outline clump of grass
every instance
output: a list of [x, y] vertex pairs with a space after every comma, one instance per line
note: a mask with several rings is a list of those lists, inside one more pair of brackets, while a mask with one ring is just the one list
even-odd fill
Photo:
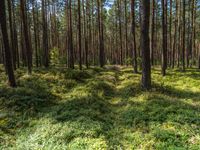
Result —
[[88, 71], [82, 70], [68, 70], [67, 72], [66, 70], [65, 77], [67, 79], [74, 79], [74, 80], [82, 82], [84, 80], [92, 77], [92, 73], [91, 75]]
[[95, 94], [96, 93], [100, 93], [104, 96], [110, 96], [115, 94], [115, 89], [114, 85], [111, 84], [111, 83], [104, 81], [92, 81], [94, 82], [90, 82], [87, 86], [90, 90], [91, 92]]

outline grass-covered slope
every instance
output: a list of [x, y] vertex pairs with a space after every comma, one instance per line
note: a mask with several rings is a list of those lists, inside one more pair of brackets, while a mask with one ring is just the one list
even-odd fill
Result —
[[7, 86], [5, 73], [1, 67], [0, 75], [0, 149], [29, 150], [63, 150], [67, 149], [72, 150], [84, 150], [117, 149], [121, 150], [142, 149], [164, 150], [166, 149], [177, 150], [175, 149], [185, 150], [189, 149], [194, 150], [200, 150], [200, 72], [194, 70], [190, 70], [186, 72], [170, 71], [167, 77], [161, 77], [159, 69], [154, 69], [152, 73], [153, 81], [153, 87], [151, 92], [145, 92], [140, 89], [140, 81], [141, 75], [132, 73], [132, 68], [112, 69], [103, 69], [95, 68], [83, 71], [73, 70], [68, 70], [64, 68], [47, 70], [41, 69], [35, 70], [32, 76], [26, 75], [25, 70], [19, 70], [16, 72], [18, 84], [18, 88], [12, 89]]

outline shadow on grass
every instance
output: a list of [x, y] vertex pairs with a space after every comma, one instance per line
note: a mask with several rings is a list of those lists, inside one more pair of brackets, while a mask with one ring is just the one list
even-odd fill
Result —
[[8, 109], [10, 111], [22, 112], [27, 111], [30, 109], [32, 109], [36, 111], [39, 111], [41, 107], [46, 107], [50, 105], [48, 104], [53, 104], [53, 102], [56, 102], [57, 97], [50, 92], [50, 88], [48, 86], [45, 81], [39, 79], [33, 78], [26, 78], [28, 79], [24, 79], [20, 84], [19, 83], [17, 88], [6, 88], [8, 87], [2, 88], [0, 90], [1, 100], [3, 104], [3, 107]]
[[[88, 85], [85, 87], [91, 90], [91, 95], [94, 95], [97, 90], [103, 94], [105, 97], [110, 96], [111, 92], [115, 93], [114, 92], [113, 87], [103, 81], [95, 81], [95, 77], [99, 75], [102, 71], [102, 69], [92, 69], [80, 71], [78, 70], [64, 70], [59, 68], [59, 69], [48, 70], [44, 70], [36, 69], [32, 76], [24, 75], [26, 70], [18, 70], [17, 73], [18, 87], [14, 89], [4, 86], [0, 87], [0, 124], [0, 136], [2, 133], [5, 134], [14, 135], [15, 133], [16, 127], [26, 129], [24, 128], [29, 127], [29, 122], [34, 118], [38, 119], [48, 114], [52, 113], [53, 109], [46, 110], [49, 107], [54, 107], [54, 106], [62, 108], [63, 105], [57, 104], [64, 99], [57, 94], [66, 94], [72, 91], [76, 87], [80, 85]], [[94, 107], [93, 112], [99, 108], [103, 111], [107, 111], [106, 104], [100, 100], [98, 102], [99, 96], [91, 96], [90, 98], [85, 98], [86, 101], [82, 100], [79, 96], [77, 101], [74, 99], [70, 100], [66, 107], [72, 106], [71, 111], [69, 114], [73, 114], [73, 107], [76, 109], [76, 105], [80, 105], [84, 106], [84, 103], [89, 106], [97, 99]], [[109, 70], [104, 70], [103, 72], [109, 72]], [[94, 118], [98, 116], [93, 116]], [[97, 89], [95, 92], [94, 89]]]
[[[63, 93], [67, 93], [74, 88], [83, 82], [91, 77], [90, 72], [75, 70], [74, 71], [70, 70], [57, 68], [58, 69], [48, 69], [50, 70], [36, 69], [34, 70], [33, 75], [30, 76], [25, 73], [25, 69], [17, 70], [16, 75], [18, 83], [18, 88], [10, 88], [5, 85], [0, 86], [0, 128], [1, 132], [8, 134], [15, 134], [14, 132], [16, 127], [21, 128], [28, 127], [30, 118], [38, 117], [38, 113], [51, 113], [49, 112], [44, 112], [43, 108], [47, 108], [56, 105], [62, 99], [57, 95]], [[89, 70], [94, 72], [95, 75], [95, 71]]]
[[23, 81], [19, 84], [18, 82], [18, 87], [16, 88], [0, 87], [0, 104], [1, 102], [0, 111], [1, 114], [0, 121], [4, 122], [4, 124], [0, 124], [0, 128], [3, 132], [11, 134], [11, 133], [14, 134], [14, 130], [16, 127], [20, 128], [24, 128], [28, 126], [30, 119], [30, 118], [37, 117], [38, 113], [41, 112], [44, 107], [49, 107], [55, 105], [55, 104], [58, 99], [58, 97], [52, 94], [48, 86], [44, 81], [34, 78], [26, 78], [28, 79], [23, 79]]
[[123, 112], [123, 116], [124, 120], [128, 120], [124, 122], [127, 125], [132, 125], [132, 123], [136, 123], [134, 124], [136, 125], [144, 121], [146, 126], [152, 122], [154, 122], [163, 123], [167, 121], [176, 122], [176, 123], [192, 125], [193, 124], [198, 125], [196, 126], [200, 125], [199, 113], [200, 113], [199, 107], [194, 106], [177, 99], [174, 99], [170, 97], [166, 97], [165, 95], [151, 95], [153, 96], [149, 96], [146, 102], [136, 103], [138, 102], [132, 102], [127, 111]]
[[[133, 132], [141, 129], [144, 134], [152, 133], [151, 124], [160, 125], [170, 122], [174, 124], [178, 124], [178, 126], [185, 125], [192, 127], [193, 125], [200, 126], [200, 118], [199, 120], [200, 107], [191, 105], [182, 100], [182, 97], [180, 97], [159, 91], [158, 90], [154, 91], [146, 97], [145, 101], [128, 101], [127, 98], [135, 98], [135, 96], [142, 95], [146, 93], [140, 90], [139, 85], [128, 85], [118, 91], [112, 90], [116, 93], [112, 93], [110, 98], [106, 97], [110, 94], [107, 93], [101, 96], [97, 94], [100, 89], [105, 91], [111, 87], [104, 86], [100, 85], [102, 88], [94, 88], [92, 84], [90, 88], [95, 90], [88, 95], [89, 96], [78, 98], [78, 97], [65, 102], [55, 115], [56, 122], [74, 122], [81, 125], [84, 129], [78, 133], [80, 134], [75, 133], [68, 141], [69, 142], [78, 137], [81, 138], [87, 137], [96, 138], [103, 136], [105, 139], [109, 148], [115, 147], [116, 145], [122, 147], [120, 148], [125, 148], [121, 139], [126, 138], [122, 130], [123, 129], [131, 129]], [[168, 146], [171, 144], [175, 146], [185, 147], [184, 143], [188, 141], [189, 135], [183, 140], [183, 135], [163, 129], [154, 130], [152, 134], [158, 141], [165, 142], [172, 141]], [[109, 100], [114, 97], [119, 98], [124, 105], [120, 105], [112, 104]], [[116, 112], [116, 109], [126, 107], [119, 113]], [[177, 93], [181, 92], [183, 93], [186, 91], [176, 91]], [[98, 124], [98, 128], [95, 128], [96, 124]], [[193, 94], [188, 92], [188, 96], [189, 95]], [[198, 94], [194, 96], [200, 96], [200, 94]], [[175, 89], [170, 89], [173, 90], [175, 93]]]
[[152, 139], [155, 138], [157, 142], [152, 146], [156, 149], [167, 149], [171, 147], [171, 149], [177, 149], [179, 148], [190, 149], [189, 146], [198, 145], [199, 141], [192, 143], [189, 142], [191, 138], [195, 135], [199, 135], [200, 118], [199, 113], [200, 115], [200, 106], [187, 103], [187, 100], [181, 98], [186, 98], [176, 94], [184, 94], [187, 93], [186, 95], [194, 101], [198, 100], [197, 97], [200, 97], [200, 93], [192, 93], [192, 92], [176, 90], [176, 93], [174, 88], [173, 93], [174, 95], [166, 93], [158, 93], [158, 91], [149, 93], [148, 92], [146, 98], [145, 96], [145, 101], [134, 101], [135, 97], [132, 101], [130, 101], [126, 104], [124, 104], [125, 108], [121, 111], [121, 115], [120, 117], [122, 121], [120, 126], [131, 129], [133, 133], [140, 131], [144, 136], [147, 134], [153, 136]]
[[[98, 138], [103, 136], [109, 149], [114, 149], [115, 146], [120, 146], [120, 148], [125, 149], [123, 141], [125, 138], [125, 133], [123, 129], [128, 129], [133, 132], [137, 131], [139, 128], [145, 134], [152, 132], [151, 125], [161, 125], [167, 122], [178, 124], [178, 126], [184, 125], [191, 126], [193, 125], [200, 126], [200, 118], [199, 120], [200, 107], [191, 105], [182, 99], [189, 99], [195, 101], [199, 101], [200, 93], [196, 93], [188, 91], [175, 89], [171, 87], [162, 87], [155, 85], [155, 90], [150, 93], [142, 91], [139, 84], [136, 83], [132, 85], [128, 84], [117, 91], [113, 83], [119, 81], [113, 81], [106, 76], [100, 80], [95, 80], [95, 77], [102, 73], [110, 74], [110, 70], [99, 71], [97, 68], [97, 71], [92, 71], [87, 75], [82, 77], [82, 72], [70, 73], [64, 71], [62, 74], [64, 75], [64, 80], [71, 79], [84, 85], [89, 95], [73, 97], [60, 103], [55, 103], [62, 98], [54, 95], [50, 90], [50, 84], [47, 84], [47, 81], [34, 78], [23, 80], [23, 83], [16, 89], [5, 88], [0, 90], [1, 99], [4, 107], [8, 111], [12, 110], [19, 113], [21, 119], [25, 113], [26, 115], [20, 127], [26, 127], [25, 121], [29, 121], [31, 116], [35, 117], [45, 107], [52, 107], [56, 104], [57, 110], [45, 110], [43, 115], [53, 113], [50, 111], [57, 111], [49, 116], [56, 123], [62, 123], [60, 124], [68, 123], [72, 124], [73, 132], [65, 136], [66, 142], [68, 143], [72, 142], [75, 138]], [[154, 137], [161, 142], [172, 141], [171, 144], [183, 146], [189, 137], [183, 140], [183, 136], [178, 133], [168, 131], [163, 129], [159, 129], [160, 131], [155, 130], [153, 134]], [[112, 98], [119, 98], [123, 105], [116, 105], [111, 102]], [[138, 96], [148, 94], [144, 101], [134, 101]], [[124, 74], [118, 71], [114, 71], [115, 80], [119, 80], [119, 76]], [[17, 125], [10, 122], [10, 126], [16, 127]], [[17, 122], [18, 117], [12, 122]], [[69, 88], [73, 89], [77, 84]], [[91, 76], [91, 72], [92, 72], [95, 76]], [[135, 98], [132, 100], [127, 100], [130, 98]], [[58, 84], [56, 88], [60, 88]], [[65, 84], [63, 88], [67, 88]], [[55, 70], [55, 75], [58, 73]]]
[[[120, 141], [119, 137], [123, 138], [122, 135], [115, 133], [111, 132], [116, 129], [116, 115], [114, 109], [113, 111], [113, 106], [109, 101], [108, 99], [105, 99], [105, 97], [101, 97], [93, 93], [87, 97], [77, 98], [73, 99], [62, 104], [62, 105], [55, 115], [55, 119], [56, 123], [66, 123], [73, 124], [73, 128], [74, 128], [78, 129], [76, 131], [65, 137], [68, 143], [72, 142], [74, 139], [79, 138], [83, 139], [84, 138], [97, 138], [103, 137], [105, 141], [108, 148], [112, 148], [116, 145], [122, 145], [121, 141]], [[117, 137], [112, 137], [115, 136], [111, 134], [116, 134]], [[116, 138], [117, 140], [114, 141], [112, 140]]]
[[170, 86], [161, 86], [157, 84], [154, 84], [154, 89], [155, 87], [156, 91], [162, 93], [164, 95], [171, 96], [169, 97], [181, 99], [183, 100], [181, 101], [191, 99], [193, 101], [200, 101], [200, 92], [195, 92], [188, 90], [190, 89], [186, 90], [182, 90], [175, 88], [174, 88]]

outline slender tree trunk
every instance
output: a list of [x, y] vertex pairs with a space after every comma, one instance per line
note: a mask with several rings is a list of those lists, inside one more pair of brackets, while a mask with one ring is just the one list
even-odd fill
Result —
[[142, 87], [147, 90], [151, 88], [151, 70], [150, 53], [150, 46], [149, 31], [149, 27], [150, 9], [150, 1], [142, 0], [141, 1], [141, 43], [142, 61]]
[[20, 0], [21, 14], [22, 15], [23, 29], [25, 43], [26, 59], [28, 67], [28, 73], [31, 74], [32, 72], [32, 47], [30, 41], [28, 26], [27, 20], [26, 9], [25, 10], [26, 6], [25, 2], [24, 0]]
[[37, 33], [38, 35], [37, 30], [38, 27], [36, 22], [35, 7], [35, 3], [38, 3], [34, 1], [36, 0], [32, 0], [32, 4], [33, 10], [32, 8], [33, 20], [34, 36], [35, 50], [35, 59], [36, 67], [40, 66], [39, 65], [38, 58], [38, 46], [37, 35]]
[[1, 28], [3, 39], [5, 54], [5, 63], [6, 67], [5, 67], [7, 72], [9, 81], [9, 85], [12, 87], [15, 87], [16, 85], [15, 78], [14, 74], [12, 61], [11, 50], [9, 44], [7, 29], [6, 20], [6, 13], [5, 2], [6, 1], [2, 0], [0, 2], [0, 19], [1, 17], [0, 22]]
[[78, 0], [78, 41], [79, 55], [79, 69], [82, 70], [82, 38], [81, 23], [81, 7], [80, 0]]
[[191, 34], [191, 57], [192, 63], [190, 64], [192, 67], [194, 60], [195, 46], [195, 39], [196, 41], [195, 36], [195, 31], [196, 17], [196, 0], [192, 0], [192, 11], [191, 9], [192, 13], [192, 23], [191, 27], [192, 25]]
[[137, 63], [138, 65], [137, 60], [137, 56], [136, 43], [135, 28], [135, 0], [131, 0], [131, 28], [132, 42], [132, 54], [133, 64], [134, 72], [137, 73], [138, 73], [138, 70], [137, 65], [138, 67]]
[[[125, 11], [124, 9], [125, 13], [125, 17], [124, 15], [125, 19], [125, 51], [126, 61], [128, 60], [129, 56], [128, 51], [129, 53], [128, 48], [128, 27], [127, 14], [127, 0], [124, 0], [124, 5]], [[128, 65], [127, 62], [126, 63], [126, 65]]]
[[188, 7], [188, 14], [187, 21], [186, 25], [187, 23], [187, 39], [186, 54], [186, 67], [189, 68], [190, 63], [190, 59], [192, 47], [192, 40], [191, 42], [192, 38], [192, 17], [191, 19], [192, 15], [192, 10], [191, 12], [192, 7], [191, 4], [192, 6], [192, 1], [189, 1], [188, 4], [189, 9]]
[[182, 46], [181, 39], [181, 29], [182, 31], [181, 24], [181, 16], [182, 14], [181, 7], [182, 9], [181, 5], [181, 1], [178, 2], [179, 4], [178, 19], [178, 34], [179, 32], [178, 39], [178, 47], [177, 58], [178, 56], [177, 61], [177, 65], [178, 69], [180, 66], [181, 52], [181, 44]]
[[68, 22], [69, 20], [68, 25], [68, 54], [69, 58], [68, 56], [69, 61], [68, 66], [69, 68], [74, 69], [74, 55], [73, 40], [73, 33], [72, 29], [73, 31], [72, 24], [72, 9], [71, 5], [72, 1], [70, 0], [69, 1], [69, 3], [68, 14], [67, 14], [69, 19]]
[[153, 0], [152, 5], [152, 25], [151, 40], [151, 64], [153, 67], [154, 63], [154, 50], [155, 46], [154, 43], [155, 37], [154, 39], [155, 31], [155, 0]]
[[90, 50], [88, 49], [91, 49], [91, 27], [90, 22], [91, 24], [90, 9], [90, 1], [88, 0], [86, 0], [86, 26], [87, 30], [86, 35], [85, 47], [86, 51], [86, 67], [89, 68]]
[[161, 39], [163, 39], [162, 44], [162, 50], [163, 48], [162, 53], [162, 75], [164, 76], [166, 75], [167, 63], [167, 46], [168, 48], [167, 43], [167, 0], [162, 0], [162, 31], [163, 29], [162, 34], [163, 38]]
[[48, 39], [48, 33], [47, 22], [46, 18], [47, 19], [46, 3], [46, 0], [42, 0], [42, 17], [43, 25], [42, 23], [43, 31], [43, 42], [44, 58], [44, 65], [46, 68], [49, 67], [49, 48], [48, 50], [49, 46]]
[[118, 12], [119, 22], [118, 20], [119, 27], [119, 31], [120, 45], [120, 64], [123, 65], [123, 52], [122, 37], [122, 30], [121, 15], [121, 11], [122, 13], [121, 8], [121, 0], [117, 0], [118, 6]]
[[173, 48], [172, 55], [172, 68], [174, 68], [175, 62], [175, 54], [177, 43], [176, 45], [177, 41], [177, 31], [178, 17], [178, 1], [176, 0], [176, 12], [175, 25], [174, 38]]
[[173, 54], [172, 49], [172, 0], [170, 0], [170, 17], [169, 21], [170, 19], [169, 24], [169, 54], [168, 52], [169, 56], [168, 59], [169, 57], [169, 65], [171, 68], [172, 64], [172, 52]]
[[17, 55], [13, 58], [16, 59], [17, 66], [19, 69], [20, 65], [19, 51], [18, 44], [18, 36], [16, 23], [15, 14], [16, 14], [14, 0], [12, 0], [12, 8], [13, 12], [12, 10], [13, 14], [13, 34], [14, 38], [13, 36], [14, 40], [13, 42], [14, 46], [14, 49], [16, 50], [14, 50], [16, 54], [14, 55]]
[[105, 65], [104, 54], [104, 48], [103, 33], [103, 26], [102, 11], [102, 0], [97, 0], [97, 8], [98, 18], [98, 22], [99, 38], [99, 55], [100, 67], [103, 67]]
[[182, 37], [183, 35], [182, 40], [182, 70], [185, 71], [185, 0], [183, 0], [183, 17], [182, 15], [183, 19], [182, 17], [183, 21], [183, 34]]
[[12, 11], [11, 0], [8, 0], [7, 2], [8, 6], [7, 4], [8, 8], [9, 18], [10, 34], [11, 46], [10, 45], [11, 50], [12, 54], [11, 52], [13, 64], [14, 69], [16, 69], [16, 52], [14, 40], [14, 35], [13, 26], [13, 22]]

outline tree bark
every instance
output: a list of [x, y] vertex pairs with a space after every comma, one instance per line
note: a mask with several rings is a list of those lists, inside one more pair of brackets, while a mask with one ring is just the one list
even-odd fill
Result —
[[153, 0], [152, 5], [152, 25], [151, 40], [151, 64], [153, 67], [154, 63], [154, 52], [155, 44], [154, 43], [155, 39], [154, 35], [155, 37], [155, 0]]
[[137, 58], [136, 41], [135, 28], [135, 0], [131, 0], [131, 28], [132, 42], [132, 55], [133, 63], [134, 73], [138, 73], [138, 70], [137, 65], [138, 67]]
[[176, 11], [175, 24], [174, 38], [173, 46], [172, 55], [172, 68], [174, 68], [175, 64], [175, 55], [176, 49], [177, 43], [176, 45], [177, 41], [177, 32], [178, 18], [178, 1], [176, 0]]
[[150, 48], [149, 31], [149, 26], [150, 8], [150, 1], [142, 0], [141, 1], [141, 43], [142, 61], [142, 87], [147, 90], [151, 88], [151, 71], [150, 54]]
[[163, 48], [162, 53], [162, 75], [164, 76], [166, 75], [167, 63], [167, 47], [168, 49], [167, 42], [167, 0], [162, 0], [162, 50]]
[[43, 29], [42, 27], [43, 31], [43, 43], [44, 59], [44, 65], [47, 69], [49, 66], [49, 50], [48, 35], [48, 31], [47, 22], [46, 17], [47, 19], [46, 4], [46, 0], [42, 0], [42, 19], [43, 23], [42, 25]]
[[24, 0], [20, 0], [21, 14], [22, 15], [23, 29], [25, 44], [26, 59], [28, 67], [28, 73], [31, 74], [32, 72], [32, 47], [30, 41], [29, 33], [28, 28], [27, 18], [26, 11], [26, 5]]
[[78, 0], [78, 42], [79, 56], [79, 69], [82, 70], [82, 39], [81, 41], [82, 37], [81, 24], [81, 7], [80, 0]]
[[98, 28], [99, 34], [98, 32], [99, 36], [99, 55], [100, 67], [104, 67], [105, 63], [104, 48], [103, 33], [103, 25], [102, 10], [102, 0], [97, 0], [97, 5], [98, 21]]
[[183, 22], [183, 34], [182, 37], [183, 35], [182, 40], [182, 70], [185, 71], [185, 0], [183, 0], [183, 17], [182, 15]]
[[5, 2], [6, 1], [2, 0], [0, 2], [0, 19], [1, 17], [0, 22], [1, 28], [3, 39], [5, 55], [5, 62], [6, 68], [5, 66], [8, 76], [9, 84], [11, 87], [15, 87], [16, 85], [15, 78], [14, 74], [12, 61], [11, 50], [9, 44], [7, 29], [6, 18], [6, 13]]

